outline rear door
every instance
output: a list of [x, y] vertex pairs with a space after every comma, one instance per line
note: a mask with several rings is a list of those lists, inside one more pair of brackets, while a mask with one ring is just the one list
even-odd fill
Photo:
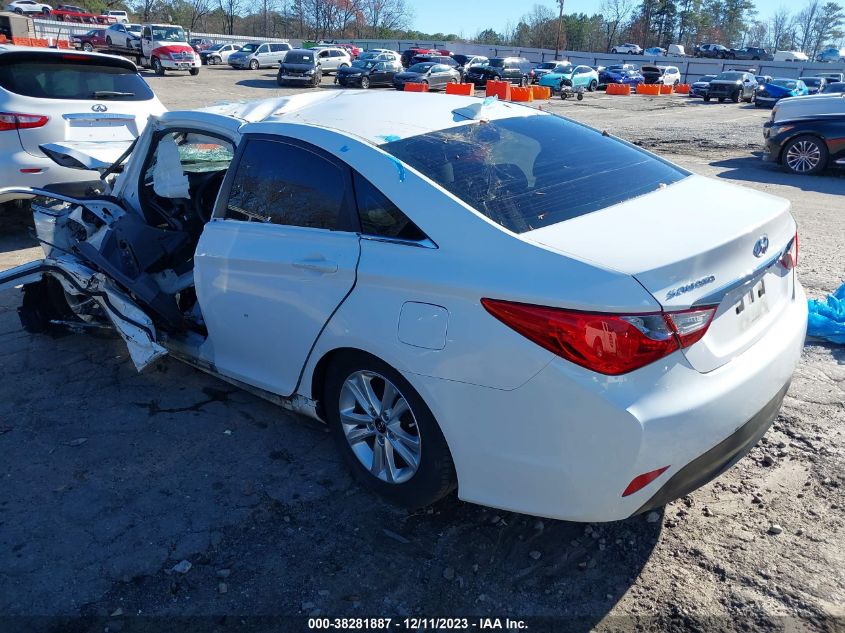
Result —
[[0, 55], [0, 90], [2, 94], [4, 111], [23, 113], [41, 118], [32, 125], [18, 128], [17, 132], [23, 149], [32, 155], [44, 156], [39, 146], [45, 143], [63, 141], [132, 141], [142, 130], [150, 114], [161, 114], [164, 109], [130, 62], [117, 58], [113, 59], [73, 53], [45, 54], [41, 52], [15, 51]]
[[281, 395], [292, 395], [311, 349], [327, 321], [354, 286], [360, 249], [349, 168], [318, 148], [282, 137], [254, 137], [246, 141], [220, 197], [214, 219], [206, 225], [196, 251], [195, 272], [196, 291], [209, 335], [203, 351], [221, 373]]

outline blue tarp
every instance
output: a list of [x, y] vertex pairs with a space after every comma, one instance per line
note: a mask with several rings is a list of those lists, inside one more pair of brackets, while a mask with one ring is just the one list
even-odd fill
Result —
[[808, 335], [825, 339], [834, 343], [845, 344], [845, 283], [824, 300], [809, 300]]

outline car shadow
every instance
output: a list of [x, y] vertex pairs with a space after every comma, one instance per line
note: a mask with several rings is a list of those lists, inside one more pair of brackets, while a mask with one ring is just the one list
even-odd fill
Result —
[[710, 162], [709, 166], [724, 169], [716, 177], [758, 183], [793, 186], [801, 190], [827, 194], [841, 194], [845, 193], [843, 186], [845, 182], [845, 174], [842, 170], [830, 169], [819, 175], [798, 175], [787, 172], [779, 166], [764, 162], [759, 155], [753, 155]]
[[33, 216], [28, 202], [23, 201], [19, 203], [9, 203], [0, 205], [0, 217], [2, 221], [0, 225], [0, 253], [12, 253], [19, 250], [38, 246], [39, 242], [35, 238], [33, 234], [34, 230]]
[[269, 74], [263, 73], [260, 78], [253, 78], [245, 79], [236, 82], [236, 85], [245, 87], [256, 88], [280, 88], [276, 80], [276, 74]]

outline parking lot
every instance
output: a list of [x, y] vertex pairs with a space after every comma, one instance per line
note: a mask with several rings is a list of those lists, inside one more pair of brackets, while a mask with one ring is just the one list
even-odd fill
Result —
[[[582, 630], [841, 630], [845, 622], [845, 437], [845, 349], [809, 340], [779, 419], [758, 446], [728, 473], [661, 511], [615, 523], [587, 525], [547, 520], [465, 504], [453, 496], [427, 511], [409, 514], [387, 504], [352, 482], [325, 428], [168, 358], [145, 374], [137, 374], [120, 339], [109, 335], [34, 336], [22, 331], [16, 313], [20, 292], [0, 292], [0, 450], [4, 455], [0, 496], [0, 631], [37, 630], [74, 631], [135, 630], [126, 615], [159, 616], [209, 616], [206, 628], [236, 626], [240, 619], [222, 616], [452, 616], [545, 617], [532, 622], [532, 630], [561, 630], [560, 617]], [[771, 112], [748, 105], [708, 103], [680, 96], [616, 97], [591, 92], [582, 100], [538, 102], [534, 105], [615, 134], [699, 173], [790, 199], [800, 232], [799, 274], [810, 296], [819, 299], [845, 280], [845, 174], [833, 172], [818, 177], [789, 175], [761, 161], [762, 125]], [[296, 93], [277, 87], [274, 70], [245, 71], [205, 66], [197, 77], [144, 75], [165, 106], [175, 110]], [[0, 222], [0, 270], [39, 256], [26, 212], [12, 209]], [[700, 214], [721, 203], [716, 199], [688, 201]], [[171, 569], [185, 559], [192, 564], [186, 574]], [[67, 629], [62, 617], [88, 616]], [[246, 620], [262, 631], [276, 621]], [[320, 89], [336, 90], [329, 75]]]

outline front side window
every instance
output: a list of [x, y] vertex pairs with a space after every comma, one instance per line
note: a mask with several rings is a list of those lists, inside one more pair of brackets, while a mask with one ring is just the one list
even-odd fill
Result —
[[259, 54], [265, 53], [269, 52], [269, 48], [266, 44], [261, 46], [260, 46], [257, 52]]
[[344, 204], [346, 189], [345, 173], [338, 165], [307, 149], [283, 142], [259, 139], [249, 141], [240, 159], [229, 196], [226, 213], [228, 219], [252, 221], [331, 230], [337, 229]]
[[688, 173], [623, 142], [557, 116], [539, 114], [463, 125], [384, 144], [381, 148], [419, 171], [468, 205], [510, 231], [521, 233], [582, 216], [651, 192], [687, 177]]

